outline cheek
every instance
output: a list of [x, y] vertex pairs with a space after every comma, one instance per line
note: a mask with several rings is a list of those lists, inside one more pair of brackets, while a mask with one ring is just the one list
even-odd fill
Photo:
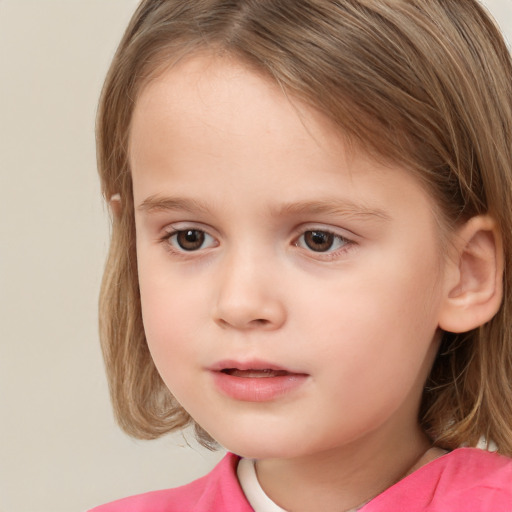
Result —
[[196, 297], [189, 293], [183, 293], [177, 283], [165, 283], [142, 279], [140, 284], [142, 313], [145, 332], [150, 348], [157, 346], [178, 348], [176, 340], [183, 340], [180, 344], [186, 346], [187, 338], [193, 336], [193, 329], [198, 327], [197, 316], [199, 305]]
[[158, 245], [142, 230], [142, 235], [137, 234], [137, 257], [139, 285], [143, 318], [147, 338], [157, 339], [167, 331], [171, 332], [181, 326], [186, 318], [193, 312], [195, 306], [195, 282], [192, 275], [180, 279], [180, 273], [175, 270], [169, 255], [162, 245]]
[[197, 366], [200, 355], [200, 347], [197, 343], [197, 338], [194, 334], [194, 330], [190, 328], [195, 318], [192, 314], [194, 310], [193, 303], [179, 294], [149, 287], [145, 289], [141, 287], [143, 321], [147, 344], [154, 363], [162, 379], [177, 400], [181, 403], [188, 403], [184, 397], [196, 396], [196, 386], [191, 381], [191, 369]]
[[145, 251], [139, 246], [138, 257], [139, 284], [143, 322], [147, 342], [154, 361], [165, 381], [167, 374], [173, 374], [181, 368], [179, 361], [187, 357], [193, 346], [189, 341], [193, 334], [190, 327], [196, 325], [198, 306], [194, 285], [181, 283], [169, 270], [169, 264], [164, 254], [157, 257], [150, 251]]
[[[384, 258], [378, 258], [370, 265], [364, 265], [364, 270], [329, 284], [328, 293], [314, 296], [310, 303], [314, 308], [302, 311], [305, 326], [311, 335], [329, 341], [322, 347], [318, 347], [323, 361], [335, 361], [344, 369], [339, 373], [347, 377], [348, 381], [365, 383], [378, 386], [379, 381], [398, 382], [402, 385], [412, 380], [429, 356], [438, 326], [438, 313], [442, 298], [437, 258], [431, 254], [424, 258], [414, 252], [408, 254], [398, 252], [388, 261]], [[313, 296], [305, 290], [302, 295]]]

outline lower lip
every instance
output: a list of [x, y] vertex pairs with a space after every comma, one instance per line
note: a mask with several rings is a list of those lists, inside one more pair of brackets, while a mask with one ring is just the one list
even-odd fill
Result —
[[272, 377], [238, 377], [217, 371], [212, 372], [215, 384], [222, 393], [236, 400], [251, 402], [262, 402], [274, 400], [295, 390], [306, 382], [307, 375], [301, 374], [290, 374]]

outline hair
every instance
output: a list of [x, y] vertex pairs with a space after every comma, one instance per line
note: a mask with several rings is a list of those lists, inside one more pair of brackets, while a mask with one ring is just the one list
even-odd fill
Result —
[[[502, 453], [512, 455], [512, 209], [512, 66], [509, 52], [495, 23], [476, 0], [229, 0], [145, 0], [140, 3], [117, 50], [103, 88], [97, 120], [98, 168], [106, 201], [120, 193], [120, 211], [113, 216], [111, 243], [100, 296], [100, 334], [115, 414], [120, 426], [131, 436], [149, 439], [194, 423], [163, 383], [151, 359], [144, 334], [137, 274], [133, 199], [128, 150], [131, 116], [140, 91], [152, 77], [185, 56], [202, 50], [231, 56], [277, 82], [290, 97], [300, 98], [332, 120], [349, 139], [374, 155], [409, 168], [420, 179], [437, 203], [442, 221], [448, 232], [473, 216], [486, 213], [494, 217], [502, 236], [505, 261], [503, 305], [493, 319], [479, 328], [463, 334], [445, 333], [423, 394], [419, 422], [435, 443], [447, 449], [476, 444], [482, 436], [496, 443]], [[195, 424], [199, 440], [206, 445], [215, 444], [208, 434]]]

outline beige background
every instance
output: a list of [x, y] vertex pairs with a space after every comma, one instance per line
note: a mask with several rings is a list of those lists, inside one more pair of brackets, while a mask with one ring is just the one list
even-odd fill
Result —
[[[88, 507], [129, 494], [182, 484], [206, 472], [222, 454], [210, 454], [196, 445], [191, 437], [175, 436], [155, 442], [136, 442], [123, 435], [113, 423], [97, 339], [96, 302], [108, 235], [107, 216], [100, 200], [95, 168], [93, 128], [97, 98], [110, 58], [137, 1], [133, 0], [0, 0], [0, 312], [0, 512], [84, 512]], [[512, 0], [487, 0], [506, 33], [512, 38]]]

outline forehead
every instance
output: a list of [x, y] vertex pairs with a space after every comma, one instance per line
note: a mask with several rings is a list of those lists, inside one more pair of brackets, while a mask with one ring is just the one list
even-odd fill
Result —
[[[315, 203], [341, 201], [352, 206], [358, 202], [360, 211], [377, 211], [385, 214], [382, 202], [386, 195], [404, 194], [399, 189], [415, 188], [417, 194], [424, 195], [410, 173], [398, 167], [376, 162], [360, 147], [352, 146], [328, 118], [283, 91], [277, 83], [233, 59], [200, 55], [179, 62], [148, 83], [137, 100], [131, 127], [129, 153], [136, 203], [140, 205], [152, 198], [158, 201], [167, 196], [196, 200], [200, 198], [209, 204], [220, 203], [242, 208], [253, 202], [266, 205], [268, 211], [283, 211], [295, 203]], [[236, 196], [239, 203], [230, 200]]]
[[[284, 154], [292, 162], [296, 155], [301, 160], [336, 153], [338, 159], [342, 158], [345, 168], [352, 153], [352, 146], [333, 122], [316, 110], [286, 92], [273, 80], [232, 57], [199, 54], [181, 60], [147, 83], [137, 98], [131, 124], [129, 138], [129, 157], [132, 170], [136, 176], [138, 169], [153, 169], [157, 160], [166, 160], [171, 168], [173, 157], [178, 157], [184, 146], [195, 146], [194, 156], [200, 153], [219, 160], [219, 165], [228, 166], [230, 161], [237, 159], [256, 162], [264, 158], [283, 158]], [[297, 165], [297, 173], [303, 166]], [[228, 146], [229, 152], [221, 151]], [[359, 151], [359, 158], [365, 155]], [[300, 157], [297, 152], [299, 147], [301, 151]]]
[[[196, 143], [200, 143], [202, 134], [214, 126], [218, 128], [218, 137], [224, 136], [235, 141], [243, 137], [251, 137], [261, 129], [276, 136], [285, 131], [293, 131], [294, 140], [315, 138], [319, 141], [328, 137], [331, 144], [341, 137], [341, 132], [328, 125], [329, 121], [302, 102], [286, 93], [275, 81], [229, 55], [198, 54], [181, 60], [150, 81], [142, 90], [136, 102], [130, 132], [130, 156], [134, 157], [138, 143], [147, 131], [158, 123], [163, 126], [167, 120], [172, 119], [180, 122], [175, 127], [182, 135], [186, 129], [195, 135]], [[173, 135], [171, 126], [167, 126], [169, 133], [161, 135]], [[297, 118], [303, 126], [297, 131]], [[250, 126], [244, 123], [247, 119], [251, 120]]]

